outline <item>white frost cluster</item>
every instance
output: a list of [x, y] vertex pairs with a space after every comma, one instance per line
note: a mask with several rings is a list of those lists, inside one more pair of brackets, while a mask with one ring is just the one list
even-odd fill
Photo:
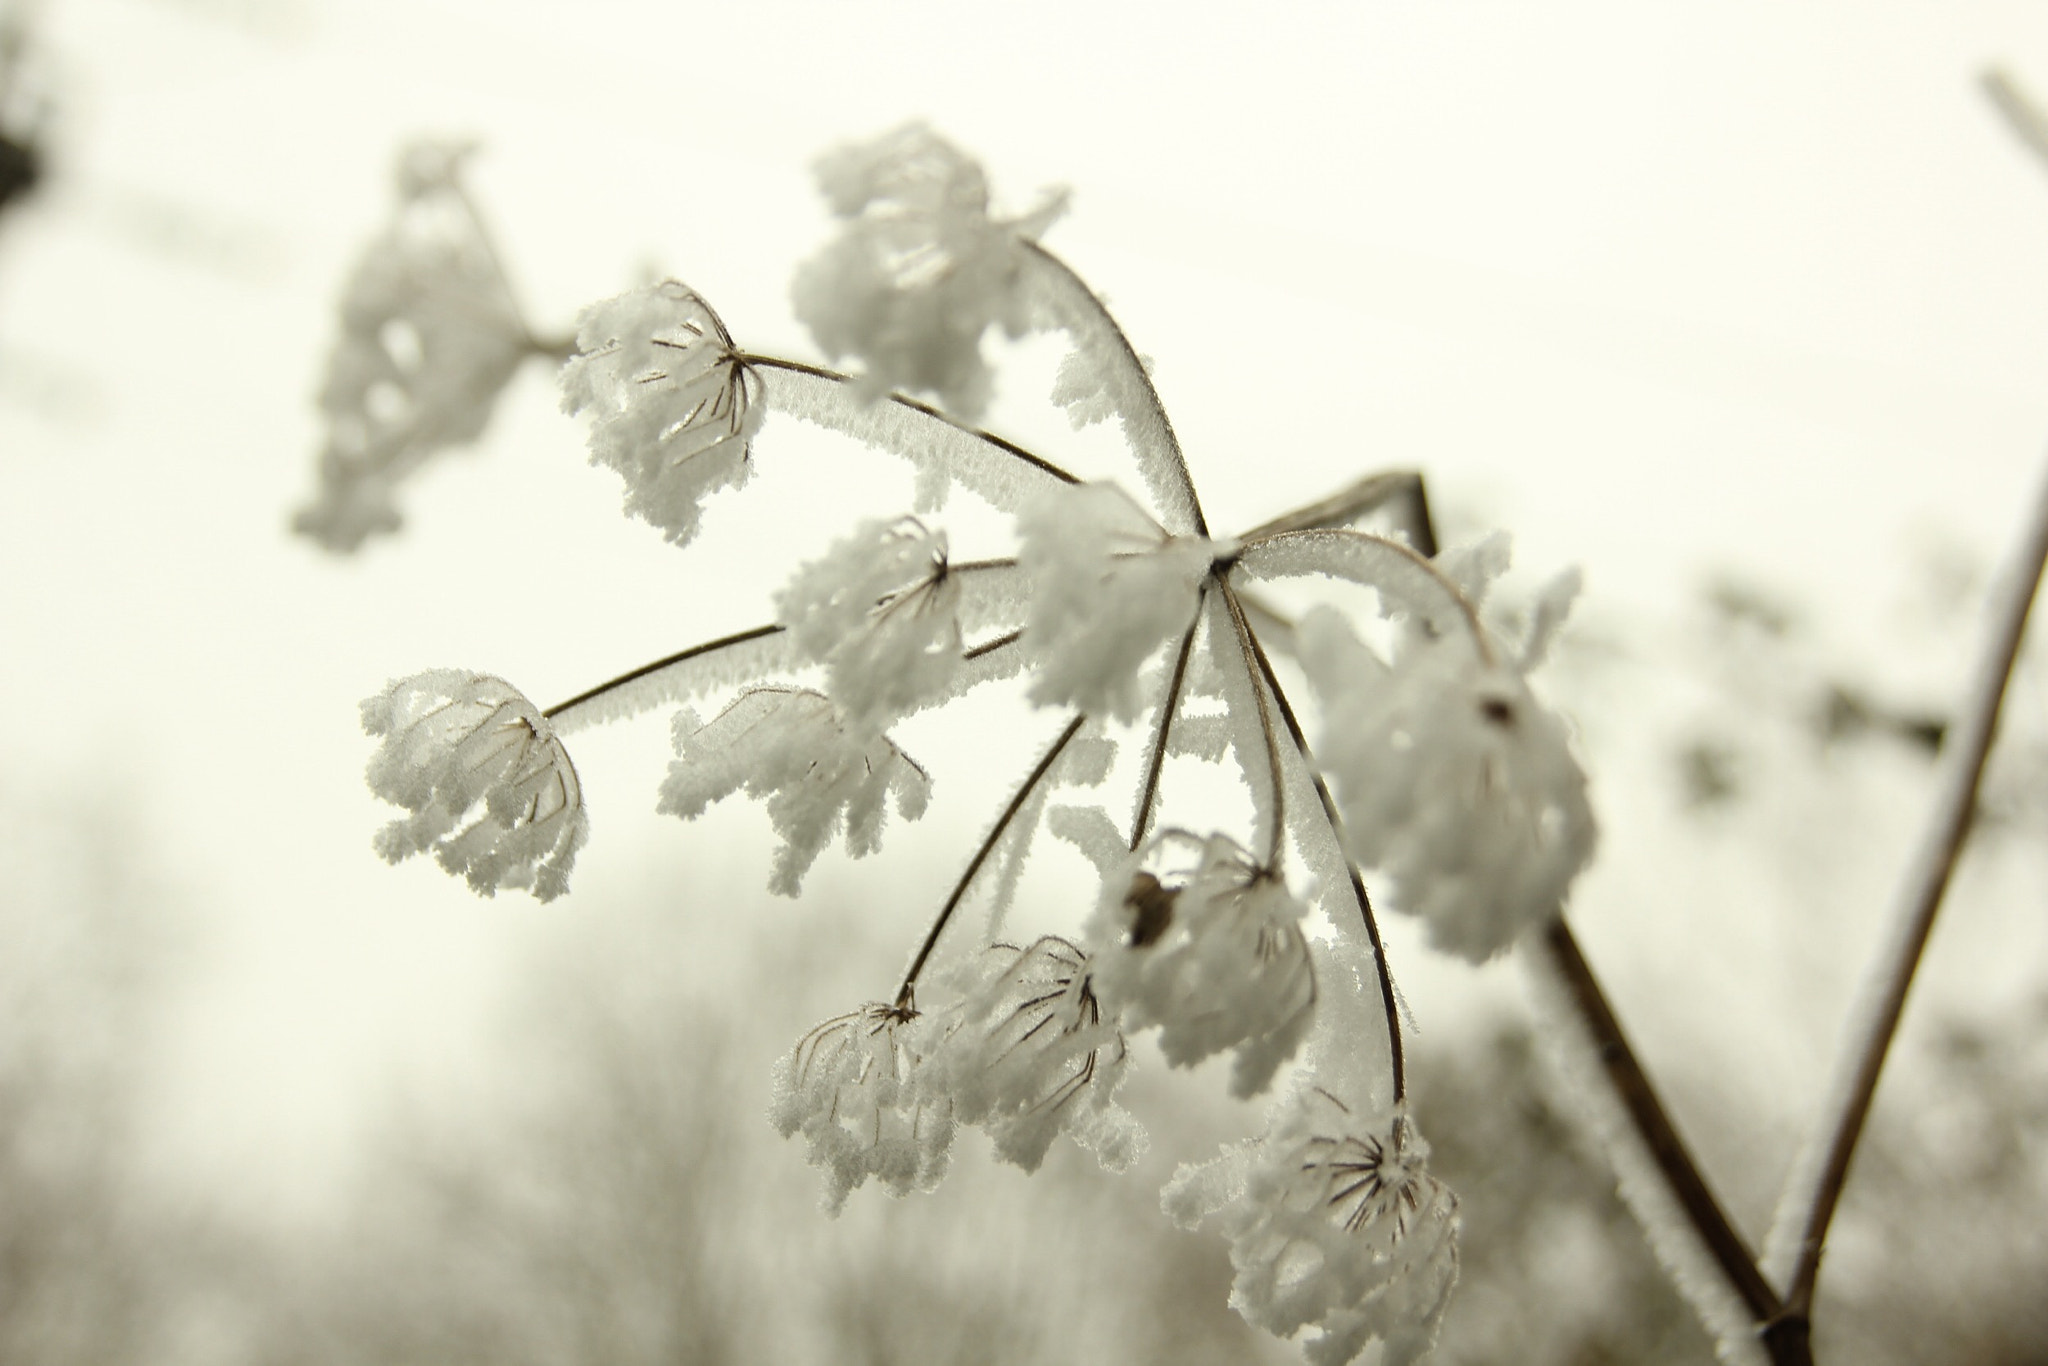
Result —
[[935, 392], [948, 409], [969, 420], [979, 416], [991, 392], [990, 372], [979, 351], [983, 333], [994, 323], [1016, 338], [1030, 326], [1030, 306], [1023, 287], [1024, 243], [1037, 238], [1064, 210], [1064, 195], [1055, 195], [1021, 219], [992, 219], [986, 180], [978, 163], [919, 123], [912, 123], [869, 142], [840, 147], [817, 162], [818, 180], [834, 214], [846, 221], [840, 236], [798, 270], [792, 289], [794, 308], [829, 357], [853, 355], [865, 366], [859, 385], [870, 398], [895, 389]]
[[1404, 1366], [1426, 1354], [1433, 1345], [1458, 1272], [1458, 1201], [1454, 1194], [1426, 1171], [1427, 1146], [1403, 1112], [1370, 1121], [1325, 1089], [1304, 1086], [1280, 1105], [1266, 1136], [1229, 1149], [1209, 1164], [1182, 1167], [1162, 1194], [1167, 1213], [1186, 1228], [1214, 1215], [1229, 1239], [1235, 1274], [1231, 1302], [1246, 1320], [1285, 1339], [1311, 1326], [1319, 1331], [1305, 1342], [1306, 1356], [1317, 1366], [1341, 1366], [1360, 1357], [1375, 1339], [1383, 1344], [1383, 1366]]
[[1321, 608], [1303, 621], [1299, 637], [1301, 660], [1323, 701], [1325, 723], [1316, 751], [1335, 783], [1351, 852], [1361, 864], [1382, 869], [1393, 878], [1392, 905], [1426, 920], [1434, 946], [1480, 963], [1508, 949], [1525, 931], [1559, 914], [1571, 883], [1589, 860], [1597, 836], [1582, 770], [1572, 755], [1564, 721], [1535, 700], [1518, 665], [1501, 657], [1482, 659], [1469, 636], [1412, 645], [1390, 668], [1358, 640], [1338, 614]]
[[774, 859], [768, 888], [779, 895], [797, 896], [803, 876], [832, 837], [843, 828], [847, 852], [858, 858], [877, 851], [891, 795], [902, 818], [913, 820], [922, 815], [929, 798], [929, 779], [924, 770], [886, 738], [854, 731], [829, 698], [812, 691], [781, 687], [749, 689], [708, 724], [687, 708], [676, 715], [673, 730], [677, 755], [662, 786], [657, 810], [689, 820], [701, 814], [709, 804], [742, 789], [751, 797], [764, 798], [770, 820], [783, 842]]
[[1121, 490], [1109, 483], [1065, 485], [1039, 498], [1019, 515], [1020, 563], [1032, 581], [1032, 599], [1021, 642], [1038, 670], [1028, 695], [1037, 705], [1062, 704], [1129, 723], [1140, 711], [1140, 669], [1161, 643], [1189, 628], [1217, 548], [1203, 537], [1171, 537]]
[[469, 147], [422, 142], [406, 150], [397, 171], [400, 205], [392, 223], [366, 250], [347, 279], [340, 309], [341, 334], [330, 357], [318, 401], [327, 427], [314, 498], [294, 515], [293, 529], [337, 554], [355, 551], [368, 536], [397, 530], [401, 520], [393, 496], [396, 485], [432, 454], [479, 438], [503, 389], [533, 346], [503, 273], [456, 177]]
[[949, 695], [963, 663], [959, 581], [950, 574], [945, 535], [910, 517], [895, 522], [868, 521], [820, 558], [803, 566], [775, 598], [776, 610], [805, 656], [826, 666], [830, 695], [853, 726], [879, 731], [923, 705]]
[[1147, 1138], [1135, 1119], [1114, 1100], [1127, 1063], [1127, 1047], [1114, 1017], [1106, 1013], [1090, 986], [1090, 964], [1084, 952], [1064, 939], [1047, 936], [1026, 947], [1000, 943], [987, 946], [951, 978], [962, 999], [934, 1022], [943, 1035], [923, 1073], [930, 1085], [951, 1096], [958, 1121], [982, 1126], [1000, 1157], [1031, 1173], [1040, 1166], [1053, 1139], [1063, 1132], [1094, 1153], [1105, 1168], [1122, 1172], [1142, 1152]]
[[593, 414], [589, 443], [592, 462], [611, 467], [626, 480], [626, 510], [660, 528], [668, 541], [683, 546], [697, 534], [703, 499], [719, 489], [743, 485], [750, 471], [748, 448], [767, 410], [759, 400], [759, 377], [739, 357], [724, 323], [698, 293], [673, 279], [594, 304], [579, 316], [576, 354], [560, 374], [565, 412]]
[[[1223, 835], [1201, 841], [1198, 866], [1167, 883], [1139, 869], [1109, 883], [1091, 929], [1094, 987], [1108, 1010], [1121, 1013], [1127, 1030], [1158, 1025], [1161, 1050], [1172, 1065], [1191, 1066], [1226, 1049], [1236, 1049], [1231, 1091], [1242, 1099], [1267, 1089], [1277, 1068], [1295, 1054], [1313, 1017], [1317, 985], [1301, 923], [1308, 910], [1280, 878]], [[1161, 841], [1193, 842], [1193, 837], [1170, 831]]]
[[397, 680], [360, 705], [365, 731], [382, 739], [365, 774], [373, 792], [411, 813], [387, 825], [376, 838], [377, 850], [390, 862], [430, 851], [446, 871], [464, 877], [474, 891], [489, 897], [500, 887], [528, 887], [543, 902], [563, 893], [577, 851], [588, 833], [579, 780], [567, 752], [540, 711], [516, 689], [500, 678], [458, 670], [433, 670]]
[[850, 1193], [873, 1176], [897, 1195], [935, 1189], [945, 1173], [955, 1127], [950, 1099], [921, 1090], [917, 1083], [927, 1029], [915, 1012], [875, 1002], [814, 1027], [776, 1066], [770, 1120], [786, 1139], [801, 1130], [808, 1144], [808, 1160], [825, 1174], [824, 1207], [836, 1216]]

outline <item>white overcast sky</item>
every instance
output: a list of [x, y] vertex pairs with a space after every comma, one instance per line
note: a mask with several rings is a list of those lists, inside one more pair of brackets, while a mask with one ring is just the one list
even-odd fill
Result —
[[[32, 14], [59, 112], [48, 193], [0, 225], [0, 748], [12, 790], [104, 792], [127, 806], [196, 909], [166, 1083], [165, 1142], [224, 1171], [319, 1172], [383, 1082], [458, 1064], [516, 941], [577, 908], [478, 903], [428, 867], [391, 871], [372, 858], [354, 703], [391, 675], [451, 662], [507, 674], [543, 700], [696, 637], [751, 623], [765, 598], [710, 541], [696, 561], [626, 520], [538, 371], [522, 376], [478, 456], [448, 461], [409, 493], [407, 534], [348, 564], [325, 560], [283, 530], [311, 475], [314, 391], [340, 279], [386, 210], [393, 149], [422, 131], [476, 136], [475, 183], [526, 303], [545, 327], [657, 267], [695, 283], [751, 347], [811, 354], [785, 303], [788, 272], [826, 231], [806, 170], [819, 149], [920, 115], [981, 156], [1009, 206], [1064, 183], [1074, 208], [1047, 240], [1109, 296], [1156, 372], [1216, 526], [1246, 525], [1380, 464], [1426, 468], [1445, 507], [1506, 519], [1530, 565], [1585, 564], [1593, 602], [1667, 611], [1714, 565], [1794, 585], [1819, 612], [1866, 623], [1916, 540], [1939, 532], [1992, 557], [2007, 539], [2048, 444], [2048, 176], [2003, 130], [1976, 85], [1993, 61], [2048, 98], [2048, 10], [2036, 4], [815, 4], [498, 0], [45, 0]], [[591, 900], [633, 895], [642, 835], [685, 836], [642, 813], [666, 738], [658, 721], [583, 758], [599, 829], [578, 873]], [[703, 886], [752, 893], [754, 867], [705, 869]]]

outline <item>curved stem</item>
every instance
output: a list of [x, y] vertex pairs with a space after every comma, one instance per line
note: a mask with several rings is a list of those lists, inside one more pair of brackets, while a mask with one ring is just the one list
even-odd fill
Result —
[[[1786, 1303], [1801, 1314], [1810, 1306], [1827, 1233], [1915, 972], [1976, 812], [1978, 790], [2041, 575], [2048, 564], [2048, 481], [2043, 481], [2020, 549], [1994, 604], [1992, 626], [1958, 722], [1943, 750], [1947, 773], [1919, 849], [1903, 881], [1896, 927], [1881, 983], [1843, 1056], [1848, 1066], [1844, 1083], [1837, 1087], [1838, 1107], [1822, 1160], [1804, 1196], [1795, 1261], [1787, 1284]], [[1787, 1191], [1786, 1211], [1793, 1210], [1796, 1187]]]
[[[1351, 889], [1374, 955], [1389, 1040], [1393, 1101], [1397, 1106], [1405, 1100], [1405, 1059], [1398, 1002], [1376, 917], [1357, 866], [1345, 855], [1344, 860]], [[1345, 848], [1341, 820], [1333, 798], [1315, 762], [1298, 719], [1259, 640], [1253, 634], [1250, 645], [1259, 671], [1272, 695], [1291, 740], [1317, 794], [1326, 823], [1340, 852]]]
[[[1260, 549], [1315, 542], [1372, 546], [1375, 551], [1395, 557], [1430, 581], [1457, 610], [1469, 633], [1481, 662], [1491, 668], [1498, 660], [1474, 605], [1435, 561], [1434, 557], [1392, 538], [1342, 527], [1287, 530], [1244, 538], [1237, 557], [1242, 561]], [[1416, 494], [1422, 535], [1417, 538], [1433, 548], [1436, 541], [1418, 479]], [[1369, 579], [1358, 578], [1365, 586], [1379, 587]]]
[[694, 646], [646, 664], [582, 692], [543, 711], [543, 717], [553, 720], [581, 706], [669, 667], [723, 650], [780, 634], [788, 628], [779, 623], [755, 628]]
[[1200, 624], [1202, 606], [1206, 599], [1207, 583], [1198, 597], [1193, 618], [1183, 636], [1165, 694], [1160, 704], [1159, 717], [1148, 758], [1145, 776], [1138, 795], [1129, 846], [1134, 852], [1142, 845], [1149, 830], [1170, 735], [1171, 726], [1179, 706], [1181, 691], [1194, 640]]
[[[1194, 533], [1207, 538], [1209, 532], [1185, 457], [1157, 391], [1139, 355], [1106, 305], [1068, 264], [1035, 240], [1023, 239], [1020, 246], [1046, 266], [1089, 313], [1088, 321], [1111, 343], [1116, 352], [1114, 363], [1126, 374], [1136, 378], [1139, 402], [1145, 407], [1141, 415], [1125, 415], [1127, 431], [1141, 424], [1156, 432], [1176, 478], [1173, 493], [1185, 501]], [[1075, 341], [1085, 345], [1085, 338], [1076, 330]]]
[[1269, 763], [1269, 777], [1272, 802], [1272, 824], [1266, 863], [1267, 871], [1278, 872], [1285, 841], [1285, 814], [1284, 781], [1280, 752], [1272, 721], [1272, 706], [1267, 695], [1270, 689], [1259, 664], [1264, 652], [1258, 648], [1242, 607], [1226, 582], [1220, 589], [1237, 638], [1242, 659], [1258, 710], [1262, 734]]
[[1415, 499], [1421, 488], [1421, 476], [1417, 472], [1396, 470], [1371, 474], [1326, 497], [1283, 514], [1242, 534], [1240, 541], [1263, 539], [1286, 532], [1346, 526], [1365, 514], [1398, 498]]
[[1013, 796], [950, 893], [915, 956], [895, 997], [897, 1009], [914, 1009], [914, 990], [917, 979], [935, 947], [940, 935], [985, 862], [1039, 784], [1050, 771], [1061, 754], [1086, 722], [1086, 713], [1077, 713], [1044, 754]]
[[[1078, 476], [1008, 440], [976, 426], [959, 421], [933, 405], [893, 392], [880, 399], [946, 425], [1064, 483], [1075, 484], [1082, 482]], [[777, 357], [736, 351], [733, 359], [741, 364], [763, 369], [781, 370], [844, 385], [855, 383], [852, 376], [827, 368]]]

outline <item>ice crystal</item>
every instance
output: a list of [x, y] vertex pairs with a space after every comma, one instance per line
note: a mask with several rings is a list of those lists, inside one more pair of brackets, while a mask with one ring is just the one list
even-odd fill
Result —
[[1029, 1172], [1038, 1169], [1053, 1139], [1063, 1131], [1112, 1170], [1124, 1170], [1146, 1146], [1143, 1130], [1114, 1099], [1127, 1063], [1127, 1046], [1114, 1018], [1106, 1014], [1091, 987], [1087, 955], [1067, 940], [1047, 935], [1025, 948], [1003, 943], [988, 945], [953, 977], [961, 998], [938, 1022], [943, 1034], [924, 1075], [952, 1096], [958, 1120], [983, 1127], [1000, 1157]]
[[341, 332], [329, 359], [318, 402], [327, 427], [314, 498], [294, 516], [293, 528], [332, 552], [354, 552], [370, 535], [395, 531], [402, 521], [393, 498], [395, 486], [435, 452], [474, 441], [485, 430], [496, 400], [534, 345], [487, 238], [459, 184], [459, 170], [469, 147], [424, 142], [406, 150], [396, 172], [401, 201], [391, 224], [365, 251], [347, 280], [340, 310]]
[[877, 850], [892, 793], [900, 816], [912, 820], [922, 815], [930, 795], [927, 773], [887, 738], [853, 730], [829, 698], [808, 690], [764, 686], [747, 691], [708, 724], [685, 708], [672, 725], [677, 755], [661, 788], [658, 811], [692, 820], [710, 804], [744, 788], [749, 796], [765, 799], [770, 820], [783, 842], [775, 857], [769, 887], [779, 895], [796, 896], [805, 873], [836, 832], [844, 830], [847, 852], [859, 858]]
[[537, 707], [501, 678], [457, 670], [433, 670], [397, 680], [361, 704], [363, 727], [383, 740], [367, 767], [367, 780], [374, 793], [411, 813], [387, 825], [377, 836], [376, 849], [390, 862], [430, 851], [445, 870], [464, 877], [475, 891], [488, 897], [501, 887], [528, 887], [543, 902], [561, 894], [588, 826], [579, 781], [570, 757]]
[[1231, 1242], [1232, 1304], [1249, 1321], [1284, 1338], [1315, 1327], [1304, 1348], [1315, 1366], [1341, 1366], [1360, 1357], [1375, 1339], [1384, 1345], [1380, 1361], [1397, 1366], [1416, 1360], [1432, 1347], [1457, 1274], [1458, 1200], [1452, 1192], [1426, 1171], [1427, 1146], [1403, 1111], [1371, 1120], [1327, 1090], [1307, 1085], [1280, 1103], [1268, 1133], [1201, 1166], [1183, 1166], [1163, 1192], [1166, 1211], [1186, 1227], [1213, 1216]]
[[828, 692], [852, 725], [879, 730], [927, 702], [946, 695], [962, 666], [959, 581], [950, 574], [945, 534], [908, 519], [866, 522], [817, 560], [803, 566], [776, 598], [777, 613], [789, 626], [799, 649], [828, 668]]
[[593, 305], [579, 316], [576, 354], [561, 374], [564, 411], [593, 415], [589, 443], [592, 461], [612, 468], [626, 480], [626, 510], [660, 528], [669, 542], [686, 545], [698, 531], [703, 498], [720, 489], [740, 487], [748, 477], [750, 443], [766, 411], [758, 400], [759, 377], [739, 356], [718, 314], [690, 287], [670, 279]]
[[1317, 988], [1301, 923], [1308, 908], [1290, 893], [1284, 880], [1223, 835], [1199, 841], [1181, 832], [1167, 832], [1153, 846], [1196, 844], [1200, 860], [1191, 872], [1169, 873], [1167, 882], [1140, 867], [1109, 883], [1092, 927], [1093, 983], [1107, 1010], [1121, 1011], [1128, 1030], [1159, 1026], [1161, 1050], [1172, 1065], [1191, 1066], [1221, 1051], [1236, 1049], [1231, 1092], [1242, 1098], [1265, 1090], [1278, 1067], [1295, 1054], [1312, 1018]]
[[1483, 658], [1470, 639], [1453, 637], [1407, 649], [1390, 669], [1362, 644], [1338, 615], [1326, 609], [1311, 614], [1301, 629], [1301, 659], [1325, 704], [1325, 725], [1316, 752], [1334, 778], [1350, 847], [1361, 864], [1383, 868], [1393, 879], [1392, 905], [1426, 920], [1434, 946], [1480, 963], [1506, 950], [1528, 929], [1555, 916], [1594, 846], [1596, 831], [1583, 773], [1572, 754], [1563, 721], [1536, 701], [1519, 669], [1497, 656]]
[[1217, 550], [1206, 538], [1170, 536], [1127, 495], [1109, 483], [1064, 486], [1041, 497], [1019, 514], [1020, 562], [1031, 578], [1033, 593], [1022, 642], [1038, 668], [1028, 696], [1039, 705], [1060, 704], [1130, 722], [1140, 711], [1140, 669], [1160, 644], [1187, 629], [1198, 606], [1200, 584], [1209, 571]]
[[824, 1207], [836, 1216], [851, 1192], [872, 1176], [898, 1195], [935, 1188], [945, 1174], [954, 1127], [950, 1098], [916, 1085], [927, 1030], [915, 1011], [875, 1002], [816, 1026], [776, 1066], [771, 1121], [786, 1139], [801, 1130], [808, 1144], [808, 1160], [825, 1174]]
[[845, 222], [839, 237], [799, 269], [791, 292], [796, 311], [828, 356], [855, 355], [865, 368], [859, 384], [871, 398], [893, 389], [935, 392], [946, 407], [968, 419], [978, 417], [990, 394], [990, 372], [979, 351], [986, 328], [998, 324], [1014, 338], [1030, 325], [1031, 307], [1021, 284], [1024, 268], [1023, 244], [1041, 234], [1064, 210], [1064, 197], [1056, 195], [1021, 219], [991, 218], [987, 185], [979, 164], [921, 124], [912, 123], [872, 141], [839, 148], [817, 162], [818, 182], [833, 212]]

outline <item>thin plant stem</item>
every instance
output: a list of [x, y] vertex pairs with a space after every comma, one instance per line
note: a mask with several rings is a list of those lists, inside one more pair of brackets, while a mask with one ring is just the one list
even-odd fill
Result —
[[1540, 951], [1549, 957], [1613, 1089], [1686, 1218], [1758, 1325], [1768, 1324], [1783, 1312], [1779, 1297], [1759, 1271], [1755, 1257], [1708, 1184], [1649, 1079], [1568, 925], [1560, 916], [1541, 933]]
[[544, 710], [543, 715], [552, 721], [583, 705], [672, 666], [724, 650], [779, 634], [788, 629], [780, 624], [770, 624], [692, 646], [641, 666], [595, 686]]
[[1397, 499], [1411, 500], [1421, 483], [1421, 476], [1415, 471], [1383, 471], [1366, 476], [1324, 498], [1283, 514], [1244, 533], [1240, 540], [1260, 539], [1287, 532], [1345, 526], [1368, 513]]
[[1144, 417], [1160, 431], [1177, 473], [1178, 491], [1186, 500], [1196, 534], [1207, 538], [1208, 528], [1186, 460], [1165, 408], [1144, 364], [1121, 327], [1099, 296], [1067, 263], [1035, 241], [1024, 240], [1021, 246], [1041, 260], [1086, 306], [1098, 324], [1113, 338], [1125, 369], [1139, 380], [1147, 410]]
[[[1375, 913], [1357, 865], [1343, 853], [1349, 883], [1374, 955], [1388, 1031], [1393, 1100], [1397, 1106], [1405, 1100], [1405, 1060], [1399, 1006]], [[1251, 648], [1260, 673], [1272, 695], [1284, 725], [1317, 794], [1326, 824], [1341, 854], [1345, 847], [1339, 811], [1308, 746], [1302, 727], [1256, 634], [1251, 637]]]
[[[1868, 1002], [1843, 1051], [1844, 1073], [1833, 1094], [1837, 1101], [1818, 1168], [1795, 1174], [1783, 1210], [1804, 1209], [1785, 1297], [1789, 1308], [1803, 1315], [1810, 1307], [1828, 1228], [1838, 1204], [1905, 1000], [1976, 813], [1978, 790], [2048, 553], [2048, 479], [2044, 479], [2020, 547], [1992, 604], [1990, 631], [1957, 722], [1943, 748], [1945, 774], [1919, 848], [1902, 882], [1893, 937], [1886, 950], [1875, 996]], [[1781, 1217], [1780, 1226], [1789, 1230], [1794, 1221]]]
[[[1456, 608], [1467, 629], [1481, 662], [1490, 667], [1496, 662], [1496, 655], [1474, 603], [1449, 578], [1435, 561], [1433, 554], [1427, 554], [1396, 539], [1344, 527], [1282, 530], [1269, 535], [1247, 536], [1242, 540], [1240, 554], [1282, 541], [1366, 542], [1406, 561], [1436, 585]], [[1422, 501], [1418, 479], [1416, 504], [1420, 513], [1418, 541], [1433, 548], [1437, 544], [1434, 532], [1428, 521], [1426, 501]]]
[[1146, 772], [1138, 794], [1129, 847], [1134, 851], [1140, 847], [1149, 831], [1170, 736], [1171, 727], [1177, 711], [1194, 640], [1201, 621], [1201, 607], [1206, 601], [1207, 585], [1198, 597], [1194, 616], [1183, 636], [1168, 683], [1161, 702], [1159, 716], [1148, 758]]
[[[941, 423], [996, 449], [1064, 483], [1075, 484], [1082, 482], [1079, 477], [1017, 444], [979, 427], [958, 420], [935, 406], [892, 391], [881, 399]], [[852, 376], [827, 368], [782, 358], [746, 352], [734, 352], [733, 359], [741, 365], [764, 369], [792, 372], [845, 385], [855, 383]]]
[[947, 924], [985, 862], [1033, 793], [1086, 722], [1086, 713], [1077, 713], [1054, 741], [1019, 787], [981, 844], [940, 910], [915, 956], [895, 997], [895, 1006], [900, 1010], [914, 1010], [914, 991], [917, 980]]
[[1272, 804], [1271, 831], [1265, 867], [1270, 873], [1279, 869], [1285, 842], [1285, 796], [1281, 756], [1272, 716], [1272, 707], [1258, 662], [1261, 653], [1234, 592], [1226, 583], [1220, 589], [1234, 628], [1247, 678], [1256, 704], [1269, 767], [1269, 779]]

